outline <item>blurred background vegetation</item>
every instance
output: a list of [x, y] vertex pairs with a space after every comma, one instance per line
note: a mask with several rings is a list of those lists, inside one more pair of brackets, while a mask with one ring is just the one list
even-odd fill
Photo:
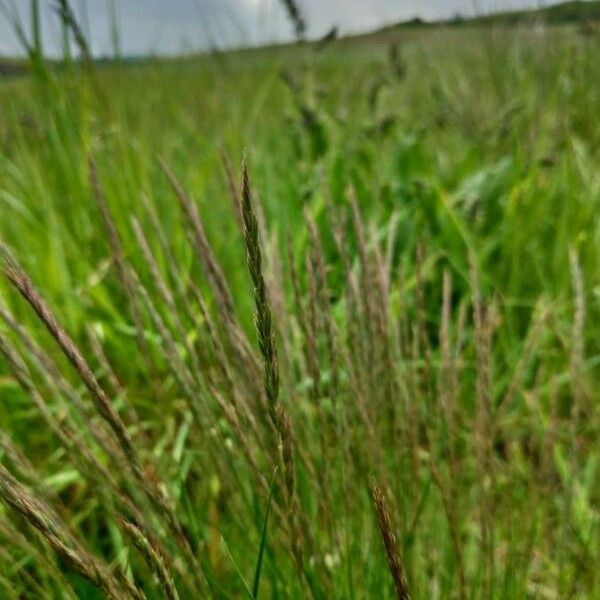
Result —
[[[412, 323], [422, 320], [434, 370], [441, 368], [442, 273], [451, 273], [453, 318], [473, 300], [473, 264], [479, 276], [480, 293], [498, 314], [491, 352], [493, 405], [503, 405], [497, 426], [498, 494], [508, 494], [499, 524], [497, 556], [503, 567], [492, 591], [478, 587], [475, 543], [464, 542], [471, 598], [598, 598], [600, 589], [596, 568], [599, 559], [598, 386], [600, 355], [600, 168], [600, 2], [572, 2], [545, 9], [437, 23], [411, 21], [368, 34], [337, 39], [334, 30], [324, 40], [131, 62], [120, 56], [97, 63], [86, 52], [85, 39], [60, 60], [44, 58], [34, 25], [21, 30], [29, 60], [3, 60], [0, 87], [0, 233], [75, 340], [90, 355], [89, 327], [97, 333], [113, 370], [143, 417], [152, 441], [146, 452], [161, 464], [166, 450], [181, 444], [200, 465], [197, 475], [216, 490], [228, 477], [204, 456], [199, 434], [182, 443], [179, 393], [163, 367], [150, 381], [119, 278], [88, 175], [92, 156], [127, 259], [147, 282], [153, 277], [130, 224], [135, 215], [150, 238], [154, 229], [144, 198], [154, 207], [183, 278], [196, 281], [214, 311], [215, 305], [180, 220], [180, 209], [158, 162], [163, 159], [196, 203], [208, 237], [232, 291], [237, 318], [252, 340], [254, 304], [245, 263], [245, 253], [221, 157], [228, 156], [237, 177], [246, 150], [255, 194], [264, 210], [266, 256], [282, 256], [284, 310], [295, 313], [286, 247], [300, 263], [312, 251], [306, 216], [317, 225], [326, 264], [328, 300], [337, 326], [345, 332], [344, 308], [348, 282], [330, 218], [331, 211], [347, 212], [354, 193], [372, 248], [388, 244], [392, 278], [388, 297], [392, 313]], [[401, 519], [400, 540], [415, 598], [457, 598], [456, 565], [439, 557], [451, 545], [438, 500], [430, 500], [428, 459], [411, 475], [397, 473], [428, 448], [417, 442], [407, 463], [394, 443], [382, 441], [393, 497], [403, 497], [408, 515], [426, 514], [423, 527], [405, 535], [410, 524]], [[0, 422], [72, 510], [72, 524], [97, 552], [115, 561], [115, 535], [93, 526], [94, 496], [51, 438], [6, 366], [2, 366]], [[348, 567], [359, 578], [353, 597], [380, 597], [389, 593], [382, 550], [353, 512], [356, 545], [335, 552], [334, 597], [352, 597], [342, 571]], [[531, 484], [538, 460], [526, 450], [549, 429], [555, 414], [565, 429], [551, 459], [557, 471], [556, 489]], [[248, 553], [243, 522], [207, 488], [199, 520], [214, 523], [221, 518], [236, 556]], [[476, 403], [476, 324], [468, 322], [464, 331], [460, 402], [468, 414]], [[272, 549], [266, 559], [271, 579], [266, 597], [303, 597], [293, 582], [293, 568]], [[51, 347], [43, 328], [16, 294], [3, 284], [2, 296], [9, 309], [44, 347]], [[224, 597], [243, 597], [225, 551], [210, 557]], [[578, 393], [588, 399], [580, 445], [572, 451], [571, 406]], [[302, 444], [327, 462], [311, 445], [319, 426], [286, 396], [293, 418], [303, 423]], [[468, 504], [478, 493], [476, 468], [462, 478], [456, 492]], [[477, 539], [468, 509], [464, 509], [461, 537]], [[347, 242], [352, 265], [359, 263], [360, 241], [351, 233]], [[303, 503], [316, 503], [304, 472], [299, 485]], [[161, 336], [149, 328], [146, 332], [153, 353], [160, 354]], [[562, 547], [550, 547], [554, 527], [563, 532]], [[77, 37], [74, 24], [62, 13], [66, 35]], [[307, 380], [289, 375], [302, 398]], [[300, 267], [301, 289], [310, 286], [309, 272]], [[442, 443], [436, 456], [443, 469], [448, 457]], [[265, 507], [265, 495], [254, 488], [255, 506]], [[255, 557], [255, 543], [242, 563], [247, 567]], [[532, 537], [521, 557], [520, 535]], [[443, 374], [438, 373], [432, 386], [444, 388]], [[368, 459], [355, 473], [372, 472]], [[7, 581], [17, 581], [19, 570], [12, 567]], [[160, 406], [155, 401], [156, 382], [162, 388]], [[539, 503], [541, 518], [528, 530]], [[464, 440], [474, 433], [465, 425]]]

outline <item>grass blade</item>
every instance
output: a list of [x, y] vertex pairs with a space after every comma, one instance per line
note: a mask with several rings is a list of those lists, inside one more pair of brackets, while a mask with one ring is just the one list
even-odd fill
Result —
[[260, 581], [264, 552], [266, 546], [267, 530], [271, 503], [277, 469], [277, 467], [274, 468], [267, 504], [262, 530], [261, 541], [255, 572], [252, 591], [252, 598], [257, 600], [259, 589]]

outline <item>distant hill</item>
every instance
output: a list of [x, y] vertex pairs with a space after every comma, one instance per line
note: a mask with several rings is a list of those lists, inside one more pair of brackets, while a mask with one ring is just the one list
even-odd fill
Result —
[[587, 1], [583, 0], [576, 0], [530, 10], [526, 10], [499, 12], [482, 16], [470, 17], [463, 17], [459, 15], [449, 20], [441, 21], [427, 21], [417, 18], [385, 27], [381, 31], [389, 31], [402, 28], [419, 28], [435, 26], [487, 25], [508, 26], [524, 25], [541, 22], [551, 25], [586, 25], [600, 20], [600, 0]]

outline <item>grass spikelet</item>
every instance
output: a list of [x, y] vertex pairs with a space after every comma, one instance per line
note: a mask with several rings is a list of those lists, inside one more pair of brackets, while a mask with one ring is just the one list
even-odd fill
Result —
[[258, 224], [254, 210], [247, 167], [244, 162], [243, 169], [242, 196], [242, 211], [244, 222], [244, 236], [248, 268], [253, 283], [256, 312], [255, 321], [260, 349], [263, 360], [263, 382], [268, 404], [269, 417], [278, 435], [278, 444], [284, 477], [286, 496], [288, 506], [291, 541], [297, 565], [300, 569], [303, 563], [297, 526], [295, 487], [295, 471], [291, 430], [289, 418], [279, 399], [279, 372], [271, 310], [262, 269], [262, 254], [260, 245]]
[[48, 574], [50, 580], [56, 583], [61, 592], [61, 598], [68, 600], [77, 600], [75, 593], [65, 575], [52, 554], [40, 533], [30, 525], [25, 522], [17, 525], [6, 519], [0, 519], [0, 536], [6, 544], [18, 549], [28, 556], [35, 563], [37, 568]]
[[165, 595], [168, 600], [179, 600], [179, 596], [172, 577], [163, 559], [157, 550], [151, 543], [140, 528], [130, 521], [121, 518], [119, 521], [122, 528], [128, 535], [159, 583]]
[[98, 414], [104, 419], [113, 433], [126, 459], [126, 464], [136, 479], [141, 489], [160, 515], [165, 520], [191, 564], [195, 563], [188, 541], [167, 500], [158, 485], [146, 477], [140, 459], [125, 425], [92, 372], [88, 364], [73, 341], [59, 323], [49, 307], [34, 287], [32, 282], [3, 243], [0, 247], [0, 269], [10, 282], [30, 305], [57, 343], [90, 393]]
[[210, 245], [196, 205], [187, 194], [178, 180], [165, 162], [161, 160], [161, 167], [171, 186], [178, 200], [186, 219], [186, 228], [190, 242], [207, 276], [216, 301], [219, 316], [232, 347], [244, 369], [250, 382], [255, 372], [254, 356], [240, 327], [235, 317], [233, 299], [225, 277]]
[[244, 222], [244, 235], [248, 268], [253, 283], [256, 312], [255, 324], [257, 329], [260, 352], [263, 358], [264, 376], [263, 382], [269, 406], [271, 420], [276, 427], [281, 424], [279, 420], [279, 371], [270, 303], [267, 294], [267, 289], [262, 270], [262, 254], [259, 239], [259, 228], [253, 205], [247, 168], [244, 164], [242, 195], [242, 210]]
[[55, 417], [38, 390], [31, 377], [28, 367], [8, 339], [0, 333], [0, 352], [4, 357], [20, 386], [32, 400], [38, 411], [49, 427], [61, 441], [67, 451], [74, 451], [74, 459], [78, 462], [83, 459], [80, 464], [82, 472], [87, 475], [93, 480], [101, 479], [106, 482], [112, 483], [113, 479], [109, 472], [101, 465], [74, 427], [70, 425], [69, 420], [64, 418], [60, 420]]
[[112, 600], [144, 599], [143, 595], [131, 583], [126, 586], [125, 579], [120, 582], [115, 579], [106, 566], [101, 563], [81, 545], [63, 523], [60, 518], [47, 504], [33, 496], [0, 464], [0, 498], [8, 505], [20, 514], [41, 533], [50, 546], [68, 565], [82, 576], [101, 589]]
[[98, 443], [113, 460], [120, 460], [121, 456], [116, 446], [116, 440], [97, 414], [85, 403], [78, 392], [64, 377], [53, 360], [31, 337], [26, 330], [13, 316], [0, 301], [0, 315], [9, 328], [15, 332], [27, 353], [29, 361], [41, 375], [48, 389], [53, 391], [61, 403], [66, 399], [77, 411], [81, 420], [88, 424], [87, 429]]
[[3, 244], [0, 248], [0, 268], [4, 275], [30, 305], [66, 356], [89, 391], [99, 414], [107, 423], [115, 435], [133, 470], [143, 479], [140, 462], [126, 427], [93, 374], [88, 364], [71, 338], [61, 326], [50, 308], [38, 292], [26, 273], [20, 266], [6, 247]]
[[378, 524], [386, 555], [390, 573], [393, 579], [397, 600], [409, 600], [410, 596], [407, 582], [401, 560], [396, 538], [393, 532], [390, 518], [383, 493], [374, 477], [370, 477], [370, 489], [376, 511]]
[[40, 481], [34, 468], [25, 454], [14, 444], [12, 438], [0, 429], [0, 457], [4, 460], [8, 460], [9, 465], [14, 473], [23, 480], [39, 494], [43, 497], [52, 501], [57, 501], [55, 492], [51, 488]]

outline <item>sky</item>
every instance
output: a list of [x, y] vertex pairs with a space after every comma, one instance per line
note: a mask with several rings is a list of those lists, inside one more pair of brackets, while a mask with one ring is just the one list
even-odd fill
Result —
[[[194, 52], [206, 49], [287, 41], [293, 38], [292, 27], [287, 19], [280, 0], [70, 0], [97, 57], [110, 54], [113, 47], [111, 28], [111, 3], [115, 4], [118, 17], [121, 52], [126, 55], [162, 54], [167, 55]], [[309, 37], [319, 37], [336, 25], [342, 33], [367, 31], [402, 20], [418, 17], [425, 19], [447, 18], [459, 13], [463, 15], [550, 4], [551, 0], [298, 0], [307, 21]], [[42, 25], [45, 50], [49, 55], [58, 55], [62, 46], [60, 30], [52, 6], [56, 0], [41, 0], [43, 18]], [[6, 18], [0, 12], [0, 55], [14, 55], [19, 53], [20, 48]], [[0, 0], [0, 5], [11, 6], [26, 20], [30, 0]]]

